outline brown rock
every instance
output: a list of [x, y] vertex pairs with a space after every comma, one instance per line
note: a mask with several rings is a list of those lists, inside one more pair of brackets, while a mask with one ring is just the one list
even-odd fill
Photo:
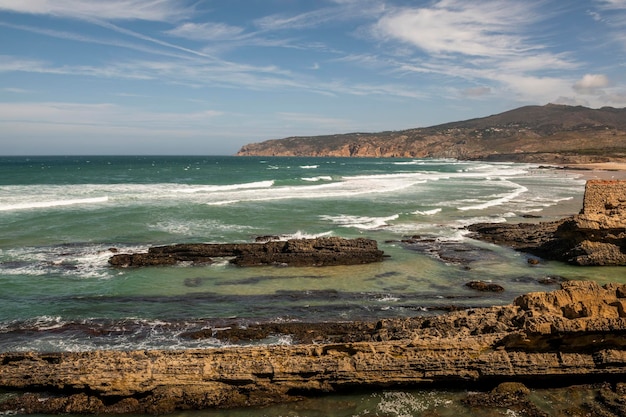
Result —
[[[625, 285], [570, 281], [563, 283], [561, 289], [545, 293], [531, 293], [517, 298], [512, 305], [454, 312], [438, 316], [388, 320], [355, 326], [355, 333], [368, 335], [355, 341], [327, 342], [286, 346], [254, 346], [182, 351], [109, 351], [46, 353], [21, 352], [0, 354], [0, 388], [15, 390], [36, 390], [37, 394], [27, 394], [9, 399], [0, 405], [0, 411], [23, 409], [30, 413], [163, 413], [178, 410], [223, 407], [257, 406], [300, 399], [304, 395], [316, 395], [337, 392], [357, 386], [364, 388], [426, 386], [433, 383], [472, 387], [479, 383], [517, 382], [538, 380], [567, 381], [573, 378], [610, 378], [626, 374], [626, 320], [623, 316]], [[482, 400], [496, 406], [527, 407], [526, 391], [520, 384], [506, 384], [498, 387]], [[605, 393], [605, 403], [615, 407], [623, 390]]]
[[119, 254], [113, 256], [108, 260], [111, 265], [119, 267], [127, 267], [173, 265], [183, 262], [188, 262], [194, 264], [204, 264], [211, 263], [215, 257], [231, 257], [230, 263], [240, 266], [280, 265], [285, 266], [318, 266], [363, 264], [383, 261], [384, 252], [378, 249], [376, 241], [364, 238], [350, 239], [345, 239], [337, 237], [324, 237], [313, 239], [295, 239], [284, 241], [270, 241], [253, 243], [231, 244], [183, 244], [155, 247], [150, 248], [147, 253]]
[[535, 224], [525, 223], [515, 225], [511, 224], [476, 224], [468, 227], [475, 238], [512, 247], [518, 250], [530, 253], [543, 258], [563, 261], [582, 266], [597, 265], [626, 265], [626, 180], [589, 180], [586, 185], [583, 208], [580, 214], [560, 221]]

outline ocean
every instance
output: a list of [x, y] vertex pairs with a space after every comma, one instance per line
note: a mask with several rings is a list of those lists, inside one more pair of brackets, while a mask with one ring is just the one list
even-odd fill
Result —
[[[434, 314], [448, 309], [506, 304], [524, 292], [553, 290], [560, 279], [585, 279], [625, 282], [622, 268], [577, 268], [553, 261], [530, 265], [528, 255], [470, 239], [463, 227], [476, 222], [548, 221], [576, 213], [581, 209], [585, 180], [581, 173], [527, 164], [474, 162], [442, 159], [377, 159], [203, 156], [58, 156], [52, 157], [0, 157], [0, 351], [83, 351], [101, 349], [174, 349], [222, 347], [225, 343], [214, 338], [194, 339], [186, 337], [187, 332], [260, 323], [364, 320]], [[240, 268], [222, 260], [210, 265], [118, 269], [108, 266], [107, 259], [116, 253], [147, 251], [149, 246], [193, 242], [248, 242], [267, 234], [285, 239], [329, 236], [374, 238], [389, 257], [382, 263], [353, 266], [313, 268], [266, 267]], [[454, 410], [447, 398], [455, 393], [426, 391], [394, 391], [315, 400], [260, 410], [205, 411], [204, 415], [226, 416], [245, 415], [335, 415], [417, 415], [426, 409]], [[481, 293], [464, 286], [473, 279], [498, 283], [506, 289], [500, 293]], [[288, 336], [276, 335], [257, 343], [291, 344]], [[364, 414], [388, 406], [387, 414]]]

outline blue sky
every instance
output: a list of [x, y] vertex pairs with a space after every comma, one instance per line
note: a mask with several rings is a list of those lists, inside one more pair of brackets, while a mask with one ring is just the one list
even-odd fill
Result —
[[305, 0], [0, 0], [0, 154], [233, 154], [246, 143], [298, 135], [397, 130], [485, 116], [529, 104], [559, 103], [595, 107], [626, 107], [626, 0], [441, 0], [437, 1]]

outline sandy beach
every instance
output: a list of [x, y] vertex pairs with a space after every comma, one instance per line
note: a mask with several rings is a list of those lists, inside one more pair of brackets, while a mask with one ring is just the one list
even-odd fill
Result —
[[626, 179], [626, 162], [602, 162], [604, 163], [572, 164], [563, 165], [562, 168], [566, 170], [576, 171], [578, 173], [582, 173], [586, 179]]

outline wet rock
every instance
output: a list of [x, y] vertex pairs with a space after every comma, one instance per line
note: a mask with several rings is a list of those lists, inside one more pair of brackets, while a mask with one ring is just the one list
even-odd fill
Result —
[[518, 412], [525, 416], [532, 417], [548, 417], [549, 414], [541, 410], [533, 403], [529, 399], [530, 390], [523, 384], [514, 382], [506, 382], [501, 384], [488, 393], [470, 393], [463, 401], [467, 406], [479, 408], [485, 407], [490, 408], [502, 408]]
[[482, 281], [471, 281], [465, 284], [469, 288], [479, 291], [484, 292], [504, 292], [504, 287], [494, 283], [490, 283]]
[[109, 260], [109, 264], [118, 267], [159, 266], [175, 265], [180, 263], [203, 264], [209, 264], [213, 262], [213, 258], [231, 258], [230, 263], [240, 266], [258, 266], [269, 265], [292, 266], [321, 266], [362, 264], [382, 261], [384, 257], [384, 252], [378, 249], [376, 241], [364, 238], [350, 239], [345, 239], [337, 237], [324, 237], [312, 239], [293, 239], [285, 241], [269, 241], [262, 243], [222, 244], [183, 244], [155, 247], [150, 248], [147, 253], [123, 254], [113, 255]]
[[404, 248], [421, 253], [449, 264], [457, 264], [469, 269], [472, 262], [490, 260], [494, 260], [496, 256], [494, 252], [486, 248], [470, 245], [465, 242], [438, 239], [434, 237], [416, 236], [398, 241]]
[[537, 282], [544, 285], [552, 285], [559, 284], [568, 280], [564, 277], [556, 275], [549, 275], [551, 276], [546, 276], [538, 279]]

